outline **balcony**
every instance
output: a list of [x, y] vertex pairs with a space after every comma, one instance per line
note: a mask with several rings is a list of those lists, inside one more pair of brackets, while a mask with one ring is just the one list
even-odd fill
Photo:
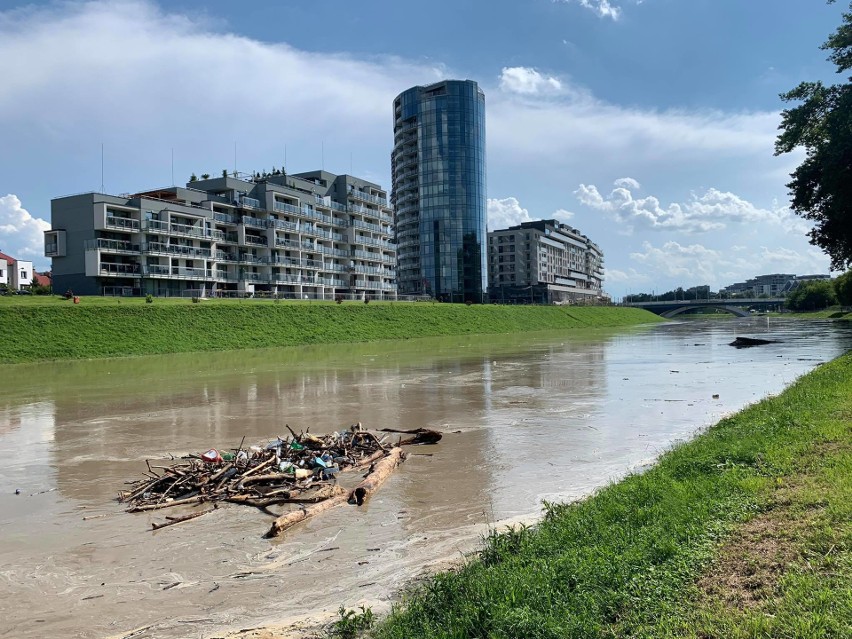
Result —
[[238, 262], [238, 256], [224, 251], [218, 250], [215, 255], [215, 260], [222, 262]]
[[140, 228], [140, 223], [138, 220], [110, 215], [106, 215], [105, 227], [114, 228], [127, 231], [138, 231]]
[[246, 196], [242, 196], [239, 201], [241, 206], [247, 208], [253, 208], [260, 209], [264, 208], [261, 205], [260, 200]]
[[241, 216], [241, 222], [245, 225], [263, 229], [267, 228], [267, 221], [265, 220], [249, 216]]
[[213, 213], [214, 220], [221, 223], [229, 224], [233, 224], [235, 225], [239, 223], [240, 219], [238, 216], [221, 213]]
[[104, 252], [119, 253], [125, 253], [138, 254], [140, 251], [140, 246], [127, 241], [102, 238], [98, 238], [93, 240], [87, 240], [84, 244], [85, 250], [100, 250]]
[[269, 282], [269, 276], [263, 274], [257, 273], [240, 273], [238, 279], [245, 281], [254, 282]]
[[297, 223], [284, 220], [271, 220], [272, 226], [277, 229], [285, 230], [290, 231], [297, 231], [299, 227]]
[[245, 235], [245, 244], [260, 246], [267, 246], [267, 239], [263, 237], [254, 236], [250, 235]]
[[[275, 238], [275, 247], [285, 247], [292, 248], [297, 250], [301, 250], [305, 247], [299, 242], [295, 240], [284, 239], [280, 238]], [[309, 247], [312, 248], [312, 245]]]
[[387, 233], [381, 226], [374, 224], [355, 219], [351, 223], [353, 227], [357, 228], [362, 229], [376, 233]]
[[299, 207], [288, 203], [275, 201], [273, 205], [274, 210], [279, 212], [283, 212], [295, 214], [298, 214], [300, 211]]
[[385, 206], [387, 206], [387, 200], [383, 198], [360, 191], [356, 190], [350, 190], [347, 195], [352, 198], [360, 200]]
[[214, 271], [202, 268], [195, 268], [164, 265], [147, 265], [142, 268], [144, 275], [151, 277], [159, 277], [183, 279], [211, 279]]
[[319, 246], [315, 249], [322, 254], [349, 258], [347, 257], [351, 257], [350, 252], [345, 250], [322, 246]]
[[241, 254], [239, 257], [239, 262], [243, 263], [252, 264], [266, 264], [268, 259], [249, 254]]
[[99, 265], [100, 275], [123, 277], [131, 276], [132, 277], [140, 277], [140, 266], [137, 264], [127, 264], [119, 263], [101, 262]]
[[196, 247], [173, 245], [162, 243], [150, 242], [142, 246], [143, 252], [150, 253], [158, 253], [191, 257], [208, 258], [212, 257], [212, 251], [208, 249]]

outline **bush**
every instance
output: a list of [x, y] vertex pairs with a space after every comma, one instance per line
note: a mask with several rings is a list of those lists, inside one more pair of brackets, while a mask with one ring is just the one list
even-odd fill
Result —
[[153, 303], [153, 296], [150, 294], [149, 293], [146, 297], [146, 303], [150, 304]]
[[342, 303], [344, 300], [344, 296], [342, 295], [338, 295], [336, 296], [335, 297], [335, 302], [338, 304], [342, 304]]

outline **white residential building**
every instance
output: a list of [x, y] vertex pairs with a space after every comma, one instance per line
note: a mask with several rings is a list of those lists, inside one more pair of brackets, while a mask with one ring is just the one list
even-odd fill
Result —
[[491, 231], [488, 235], [488, 275], [490, 300], [497, 302], [544, 303], [604, 303], [610, 300], [603, 290], [603, 253], [599, 247], [576, 229], [555, 220], [540, 220], [525, 223], [502, 230]]

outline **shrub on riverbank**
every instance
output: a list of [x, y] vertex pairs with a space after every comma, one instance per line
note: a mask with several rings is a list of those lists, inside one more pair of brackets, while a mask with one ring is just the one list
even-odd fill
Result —
[[566, 329], [626, 326], [661, 321], [659, 317], [641, 309], [610, 307], [507, 306], [415, 303], [336, 304], [332, 303], [288, 303], [221, 301], [190, 304], [189, 300], [175, 300], [170, 303], [105, 303], [101, 300], [91, 303], [85, 297], [79, 305], [53, 299], [51, 304], [0, 304], [0, 324], [5, 338], [0, 341], [0, 362], [6, 363], [71, 358], [85, 358], [287, 346], [310, 344], [354, 342], [450, 335], [508, 333]]
[[654, 468], [605, 488], [587, 500], [575, 504], [547, 506], [545, 520], [534, 529], [522, 528], [489, 537], [481, 556], [459, 569], [438, 575], [407, 600], [374, 634], [381, 639], [520, 637], [526, 638], [772, 636], [819, 638], [847, 636], [852, 623], [852, 445], [852, 356], [847, 355], [810, 373], [778, 397], [767, 399], [719, 423], [702, 436], [665, 454]]

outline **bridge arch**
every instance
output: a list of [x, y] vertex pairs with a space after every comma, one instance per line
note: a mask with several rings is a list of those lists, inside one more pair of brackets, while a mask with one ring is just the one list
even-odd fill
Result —
[[738, 307], [725, 305], [703, 304], [699, 305], [694, 305], [684, 306], [661, 313], [661, 316], [667, 318], [672, 318], [687, 311], [697, 308], [711, 308], [724, 311], [739, 317], [749, 317], [750, 313], [742, 308]]

